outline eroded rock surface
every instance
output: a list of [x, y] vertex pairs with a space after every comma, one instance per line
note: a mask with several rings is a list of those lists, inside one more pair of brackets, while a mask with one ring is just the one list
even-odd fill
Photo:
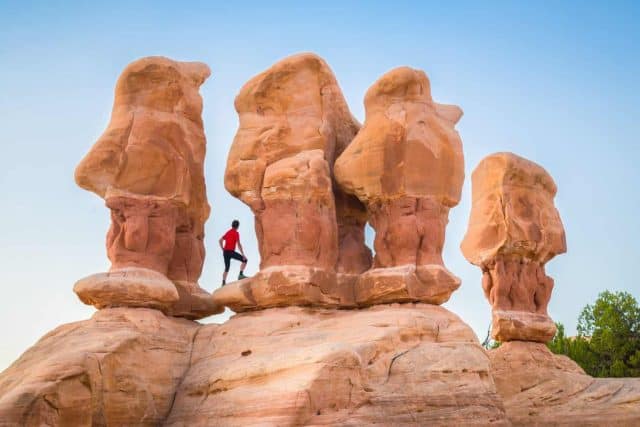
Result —
[[[367, 269], [370, 264], [370, 253], [364, 244], [364, 207], [344, 193], [334, 196], [333, 165], [336, 155], [348, 145], [360, 126], [351, 114], [333, 73], [322, 59], [312, 54], [299, 54], [281, 60], [246, 83], [236, 98], [235, 106], [239, 116], [239, 127], [229, 153], [225, 175], [225, 187], [233, 195], [247, 204], [255, 214], [255, 226], [261, 259], [260, 272], [246, 285], [258, 293], [260, 284], [269, 283], [276, 298], [280, 289], [296, 287], [300, 292], [295, 295], [288, 293], [292, 303], [323, 304], [321, 299], [310, 296], [316, 292], [318, 284], [312, 281], [292, 284], [278, 272], [278, 267], [290, 266], [305, 273], [295, 274], [298, 280], [311, 280], [320, 274], [328, 284], [323, 288], [334, 290], [349, 286], [350, 277]], [[336, 270], [346, 279], [337, 281]], [[337, 295], [328, 295], [329, 299], [341, 298]]]
[[[458, 107], [435, 103], [431, 96], [429, 80], [424, 72], [401, 66], [385, 74], [370, 87], [365, 98], [366, 119], [363, 127], [337, 160], [334, 169], [337, 182], [345, 192], [357, 196], [367, 207], [370, 222], [376, 232], [374, 269], [359, 279], [356, 285], [356, 304], [365, 305], [382, 302], [405, 301], [421, 301], [438, 304], [447, 300], [452, 292], [459, 287], [460, 281], [443, 267], [442, 254], [449, 209], [459, 202], [464, 175], [464, 164], [461, 140], [454, 127], [463, 113]], [[427, 289], [434, 284], [432, 280], [422, 281], [420, 275], [414, 274], [412, 279], [417, 285], [392, 293], [387, 292], [388, 282], [404, 282], [404, 271], [398, 278], [390, 268], [407, 265], [416, 267], [437, 266], [448, 275], [448, 279], [440, 283], [437, 291]]]
[[167, 317], [157, 310], [147, 309], [116, 308], [100, 310], [90, 319], [61, 326], [46, 335], [0, 375], [0, 426], [103, 426], [130, 425], [157, 426], [165, 420], [172, 408], [176, 389], [190, 365], [191, 345], [199, 325], [187, 320]]
[[142, 307], [158, 309], [166, 313], [179, 301], [180, 297], [175, 285], [162, 274], [156, 271], [144, 268], [127, 267], [108, 272], [91, 275], [76, 282], [73, 289], [83, 303], [94, 306], [99, 309], [118, 307]]
[[458, 317], [441, 307], [421, 304], [378, 306], [362, 310], [336, 310], [290, 307], [238, 314], [219, 327], [203, 326], [196, 337], [191, 368], [180, 386], [172, 412], [165, 425], [222, 426], [264, 425], [298, 426], [306, 425], [508, 425], [490, 374], [488, 359], [472, 331]]
[[[204, 177], [205, 137], [201, 115], [202, 105], [199, 88], [211, 73], [205, 64], [197, 62], [180, 62], [162, 57], [147, 57], [133, 62], [126, 67], [117, 82], [111, 119], [107, 129], [76, 168], [75, 177], [78, 185], [101, 196], [111, 211], [111, 225], [107, 235], [107, 254], [112, 264], [111, 271], [133, 268], [153, 270], [173, 281], [188, 282], [198, 289], [197, 282], [201, 274], [205, 255], [204, 239], [204, 224], [211, 210], [207, 201]], [[109, 276], [101, 274], [97, 277], [84, 279], [83, 291], [85, 296], [82, 301], [94, 300], [109, 293], [99, 285], [108, 286]], [[126, 286], [139, 288], [129, 294], [142, 294], [152, 285], [147, 278], [145, 283], [130, 279]], [[202, 313], [209, 315], [221, 311], [219, 307], [210, 306]], [[153, 297], [153, 293], [142, 297], [145, 304]], [[157, 301], [155, 305], [164, 305], [165, 301]], [[161, 279], [157, 287], [165, 286]], [[134, 301], [133, 306], [144, 305]], [[191, 313], [192, 318], [200, 315]]]
[[499, 341], [526, 340], [545, 342], [552, 338], [555, 332], [555, 325], [547, 314], [547, 307], [553, 287], [553, 279], [545, 274], [544, 264], [556, 255], [566, 251], [566, 243], [563, 225], [553, 202], [557, 189], [552, 177], [540, 166], [528, 160], [511, 153], [497, 153], [484, 158], [472, 174], [472, 192], [473, 198], [468, 230], [461, 245], [463, 253], [470, 262], [481, 267], [483, 272], [482, 287], [493, 309], [492, 336]]
[[640, 425], [640, 378], [591, 378], [574, 362], [565, 356], [555, 355], [542, 343], [515, 341], [503, 343], [498, 349], [488, 351], [491, 360], [492, 374], [498, 391], [503, 398], [507, 414], [513, 425], [524, 426], [555, 426], [559, 425], [602, 426], [629, 426]]
[[575, 363], [563, 356], [552, 355], [543, 343], [512, 341], [485, 353], [470, 328], [448, 310], [433, 304], [385, 304], [358, 310], [288, 307], [267, 309], [238, 314], [223, 324], [202, 325], [188, 320], [168, 317], [157, 310], [141, 308], [100, 309], [91, 319], [62, 326], [49, 333], [0, 374], [0, 426], [97, 426], [108, 425], [233, 426], [256, 425], [300, 426], [307, 425], [578, 425], [637, 425], [640, 421], [640, 379], [594, 379], [585, 374]]

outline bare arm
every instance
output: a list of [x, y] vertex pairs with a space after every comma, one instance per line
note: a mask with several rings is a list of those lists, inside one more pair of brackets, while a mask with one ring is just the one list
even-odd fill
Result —
[[224, 236], [219, 239], [219, 244], [222, 250], [223, 248], [224, 250], [223, 244]]
[[238, 245], [240, 252], [243, 256], [245, 256], [242, 245], [241, 244], [239, 239], [238, 241]]

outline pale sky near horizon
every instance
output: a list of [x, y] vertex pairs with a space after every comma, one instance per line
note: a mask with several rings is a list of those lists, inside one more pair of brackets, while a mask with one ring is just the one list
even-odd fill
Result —
[[[87, 319], [95, 310], [82, 304], [71, 290], [76, 279], [109, 269], [104, 244], [110, 216], [101, 199], [77, 187], [72, 179], [75, 166], [106, 127], [110, 115], [115, 81], [126, 64], [142, 56], [163, 55], [179, 60], [198, 60], [209, 64], [213, 75], [203, 86], [205, 132], [208, 140], [206, 170], [208, 195], [212, 210], [205, 241], [208, 253], [200, 285], [210, 291], [218, 288], [223, 265], [216, 241], [235, 217], [241, 219], [241, 236], [250, 260], [248, 274], [256, 272], [258, 260], [252, 216], [248, 208], [225, 192], [222, 180], [227, 154], [238, 123], [232, 100], [244, 82], [283, 57], [310, 50], [325, 58], [334, 71], [355, 117], [364, 121], [363, 96], [369, 86], [384, 73], [401, 64], [424, 70], [430, 78], [435, 101], [459, 105], [465, 112], [457, 127], [463, 142], [467, 176], [460, 205], [451, 211], [444, 256], [447, 267], [462, 279], [462, 286], [445, 306], [466, 321], [482, 340], [490, 321], [490, 308], [481, 291], [480, 271], [465, 260], [458, 249], [469, 219], [471, 171], [485, 155], [508, 150], [539, 163], [553, 176], [559, 189], [556, 202], [567, 232], [568, 252], [548, 262], [547, 269], [556, 282], [548, 312], [572, 334], [581, 309], [604, 290], [626, 290], [640, 300], [640, 285], [635, 277], [640, 253], [638, 119], [640, 115], [640, 2], [457, 2], [323, 2], [312, 5], [293, 2], [190, 2], [186, 5], [175, 2], [29, 2], [0, 0], [0, 144], [2, 197], [0, 247], [0, 371], [47, 332], [64, 323]], [[206, 321], [221, 321], [229, 316], [229, 311]]]

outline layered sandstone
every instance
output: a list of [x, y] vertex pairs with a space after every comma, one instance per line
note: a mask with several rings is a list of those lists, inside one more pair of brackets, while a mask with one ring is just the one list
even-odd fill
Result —
[[291, 307], [266, 309], [236, 315], [222, 325], [201, 325], [192, 321], [164, 316], [159, 310], [140, 308], [101, 309], [89, 320], [64, 325], [47, 334], [0, 375], [0, 426], [191, 425], [268, 425], [291, 426], [314, 425], [584, 425], [637, 425], [640, 421], [640, 379], [593, 379], [566, 357], [553, 355], [542, 343], [512, 341], [485, 353], [470, 328], [445, 308], [427, 304], [392, 304], [354, 310]]
[[540, 166], [528, 160], [511, 153], [497, 153], [484, 158], [472, 174], [472, 206], [468, 230], [461, 245], [463, 253], [470, 262], [481, 267], [483, 272], [482, 284], [485, 295], [491, 304], [493, 313], [492, 332], [494, 339], [501, 341], [526, 340], [545, 342], [551, 339], [555, 332], [555, 325], [547, 313], [547, 307], [553, 287], [553, 279], [545, 274], [544, 264], [556, 255], [566, 251], [566, 241], [562, 222], [553, 202], [557, 189], [552, 177]]
[[[81, 280], [75, 288], [81, 300], [99, 307], [122, 306], [145, 306], [161, 308], [166, 312], [193, 318], [201, 317], [222, 311], [207, 298], [199, 302], [200, 311], [192, 312], [184, 308], [193, 305], [191, 300], [206, 292], [197, 285], [204, 262], [204, 225], [210, 213], [204, 179], [205, 137], [201, 115], [202, 105], [199, 88], [211, 73], [204, 63], [175, 61], [162, 57], [147, 57], [133, 62], [126, 67], [117, 82], [111, 119], [106, 130], [76, 168], [75, 177], [78, 185], [101, 196], [111, 211], [111, 225], [107, 235], [107, 253], [112, 265], [110, 271]], [[172, 301], [158, 297], [159, 290], [172, 287], [175, 295]], [[171, 281], [183, 283], [181, 292], [177, 291]], [[128, 274], [135, 269], [137, 274]], [[174, 310], [173, 303], [179, 304]]]
[[0, 375], [0, 426], [120, 426], [124, 425], [157, 426], [164, 421], [172, 409], [176, 390], [190, 365], [191, 347], [198, 325], [191, 321], [164, 316], [160, 311], [149, 309], [116, 308], [100, 310], [90, 319], [61, 326], [46, 335]]
[[545, 426], [568, 425], [593, 426], [627, 426], [640, 425], [640, 378], [591, 378], [574, 362], [565, 356], [555, 355], [542, 343], [514, 341], [504, 343], [497, 349], [488, 352], [491, 363], [491, 370], [498, 392], [502, 396], [508, 417], [514, 426]]
[[337, 160], [334, 171], [338, 184], [345, 192], [356, 196], [367, 208], [370, 222], [376, 232], [374, 268], [361, 275], [355, 286], [355, 302], [361, 305], [398, 301], [420, 301], [438, 304], [445, 302], [453, 291], [459, 287], [460, 281], [443, 266], [442, 254], [449, 209], [459, 202], [464, 175], [464, 164], [461, 140], [454, 126], [463, 114], [459, 107], [435, 103], [431, 96], [429, 80], [424, 72], [401, 66], [385, 74], [370, 87], [365, 98], [366, 119], [363, 127]]
[[[289, 304], [335, 305], [350, 294], [349, 279], [369, 268], [371, 255], [364, 243], [365, 210], [358, 201], [343, 194], [335, 195], [332, 169], [335, 158], [349, 143], [361, 125], [351, 115], [333, 72], [322, 59], [312, 54], [300, 54], [283, 59], [247, 82], [236, 97], [235, 106], [239, 116], [239, 126], [229, 153], [225, 175], [225, 187], [233, 195], [247, 204], [255, 214], [255, 227], [261, 259], [260, 273], [245, 282], [226, 285], [233, 288], [246, 287], [251, 292], [272, 295], [274, 299], [258, 302], [258, 307]], [[225, 304], [225, 299], [216, 294], [215, 301]], [[294, 275], [282, 274], [287, 269], [297, 271]]]
[[219, 327], [202, 327], [194, 343], [192, 366], [179, 387], [173, 410], [165, 424], [171, 426], [185, 425], [202, 426], [215, 424], [229, 426], [264, 425], [298, 426], [309, 425], [507, 425], [503, 409], [490, 376], [488, 359], [471, 330], [456, 316], [439, 306], [419, 305], [383, 306], [358, 311], [290, 307], [238, 314]]

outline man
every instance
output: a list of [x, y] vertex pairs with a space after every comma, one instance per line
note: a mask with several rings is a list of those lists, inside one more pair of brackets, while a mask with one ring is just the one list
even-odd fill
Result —
[[[226, 280], [230, 267], [230, 263], [231, 259], [235, 259], [241, 261], [240, 271], [238, 277], [238, 281], [248, 277], [243, 274], [243, 272], [247, 263], [247, 259], [244, 255], [243, 247], [240, 242], [240, 237], [238, 232], [239, 224], [239, 220], [233, 220], [231, 227], [219, 240], [220, 247], [223, 249], [223, 253], [225, 268], [223, 275], [222, 286], [226, 285]], [[235, 251], [236, 245], [237, 243], [240, 253]]]

